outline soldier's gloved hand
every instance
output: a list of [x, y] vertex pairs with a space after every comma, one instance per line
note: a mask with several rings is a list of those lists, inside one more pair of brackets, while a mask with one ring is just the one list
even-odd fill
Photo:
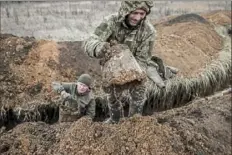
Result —
[[76, 112], [72, 112], [71, 115], [80, 115], [80, 112], [78, 111], [74, 111]]
[[61, 94], [62, 99], [66, 99], [72, 96], [70, 95], [72, 94], [67, 93], [64, 89], [61, 93]]
[[64, 87], [58, 82], [52, 82], [52, 89], [56, 91], [58, 93], [62, 93], [60, 92], [64, 91]]
[[95, 52], [95, 54], [97, 58], [101, 58], [105, 57], [105, 55], [110, 48], [110, 43], [106, 42], [104, 42], [100, 44], [96, 47]]

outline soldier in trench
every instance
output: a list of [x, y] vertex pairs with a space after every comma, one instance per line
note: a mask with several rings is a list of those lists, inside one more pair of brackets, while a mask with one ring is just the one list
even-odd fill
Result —
[[62, 101], [59, 108], [60, 108], [59, 115], [59, 122], [70, 122], [75, 121], [81, 117], [85, 115], [91, 119], [94, 119], [95, 115], [95, 108], [96, 106], [93, 94], [91, 88], [92, 79], [90, 75], [88, 74], [83, 74], [78, 78], [77, 82], [69, 82], [71, 83], [63, 82], [52, 82], [52, 86], [53, 90], [54, 90], [61, 95]]
[[[152, 24], [147, 20], [147, 17], [150, 13], [153, 6], [153, 1], [123, 1], [120, 8], [118, 13], [111, 15], [104, 20], [95, 30], [93, 34], [85, 41], [84, 46], [85, 52], [91, 57], [99, 58], [103, 58], [107, 55], [114, 55], [107, 53], [110, 46], [110, 42], [116, 42], [120, 44], [124, 44], [128, 46], [141, 68], [146, 72], [148, 77], [155, 82], [160, 87], [165, 87], [163, 79], [169, 78], [176, 72], [175, 68], [168, 67], [164, 67], [162, 60], [157, 57], [151, 55], [151, 51], [153, 47], [156, 34], [156, 31]], [[130, 83], [120, 86], [112, 86], [103, 89], [110, 94], [109, 96], [108, 105], [110, 113], [110, 118], [105, 121], [105, 123], [117, 123], [123, 115], [122, 94], [127, 94], [129, 102], [129, 112], [128, 117], [135, 115], [133, 114], [138, 114], [142, 115], [143, 109], [144, 104], [146, 99], [146, 93], [147, 89], [145, 84], [146, 80], [142, 81], [138, 81]], [[159, 73], [158, 75], [157, 70]]]

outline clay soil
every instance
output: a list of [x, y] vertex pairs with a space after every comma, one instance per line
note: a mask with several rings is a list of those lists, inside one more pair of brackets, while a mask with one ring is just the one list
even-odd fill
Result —
[[[20, 124], [9, 130], [4, 127], [1, 128], [0, 135], [0, 154], [116, 154], [202, 154], [231, 154], [231, 94], [209, 100], [201, 99], [194, 101], [190, 104], [179, 108], [157, 113], [151, 116], [137, 116], [130, 118], [123, 119], [119, 124], [113, 125], [107, 125], [100, 122], [92, 122], [84, 117], [77, 121], [72, 123], [55, 123], [51, 125], [41, 122], [28, 122]], [[84, 73], [88, 73], [92, 75], [94, 79], [94, 91], [97, 97], [102, 94], [101, 87], [101, 69], [98, 60], [89, 58], [83, 51], [81, 44], [83, 42], [58, 42], [41, 40], [25, 37], [19, 37], [8, 34], [0, 34], [0, 41], [0, 106], [7, 106], [12, 107], [30, 104], [33, 101], [48, 102], [57, 95], [51, 91], [50, 85], [52, 81], [75, 81], [80, 74]], [[163, 59], [165, 64], [179, 68], [180, 72], [177, 76], [192, 76], [200, 71], [219, 56], [219, 52], [223, 46], [223, 39], [218, 35], [214, 29], [213, 24], [218, 23], [223, 23], [221, 17], [227, 22], [228, 18], [227, 12], [216, 12], [207, 14], [205, 18], [207, 22], [203, 22], [195, 20], [170, 24], [161, 23], [156, 25], [157, 35], [153, 53]]]

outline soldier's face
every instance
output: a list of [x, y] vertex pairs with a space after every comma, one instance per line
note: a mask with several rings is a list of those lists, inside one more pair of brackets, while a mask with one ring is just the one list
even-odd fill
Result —
[[89, 89], [89, 87], [82, 83], [81, 82], [77, 82], [77, 87], [78, 93], [82, 94], [83, 93], [87, 92]]
[[141, 9], [138, 9], [134, 11], [129, 14], [128, 17], [129, 24], [132, 26], [137, 26], [141, 21], [142, 20], [144, 19], [146, 15], [146, 11], [145, 11]]

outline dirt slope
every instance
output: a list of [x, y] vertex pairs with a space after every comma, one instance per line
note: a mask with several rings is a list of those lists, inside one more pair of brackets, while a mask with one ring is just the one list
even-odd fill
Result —
[[221, 50], [223, 45], [223, 41], [221, 37], [217, 33], [212, 25], [205, 23], [197, 21], [192, 21], [191, 16], [184, 16], [178, 20], [188, 20], [190, 17], [190, 21], [183, 22], [172, 20], [176, 23], [166, 25], [168, 22], [158, 25], [156, 25], [157, 33], [157, 39], [154, 47], [153, 54], [161, 57], [166, 64], [176, 67], [180, 69], [180, 75], [184, 76], [188, 76], [195, 75], [199, 70], [203, 68], [213, 60], [215, 60], [218, 56], [219, 51]]
[[210, 22], [214, 24], [221, 25], [226, 25], [231, 24], [231, 11], [213, 11], [213, 12], [202, 14], [202, 16]]

